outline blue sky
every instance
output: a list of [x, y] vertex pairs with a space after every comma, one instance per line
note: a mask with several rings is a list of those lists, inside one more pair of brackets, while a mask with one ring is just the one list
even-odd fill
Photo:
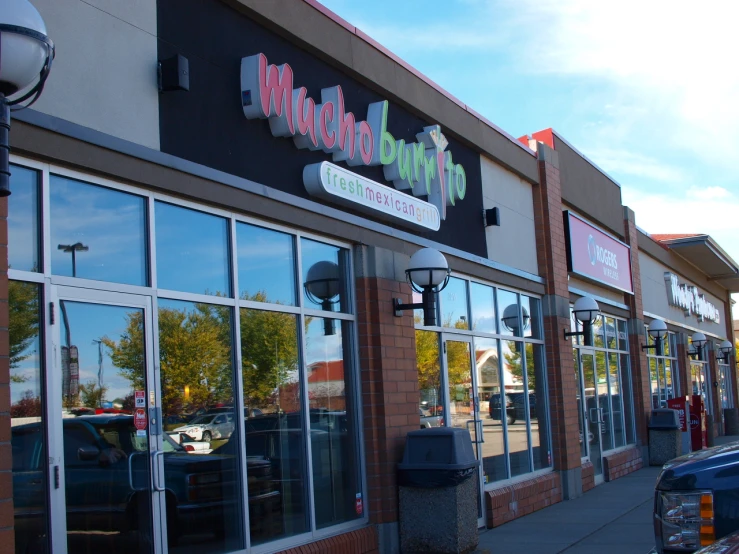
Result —
[[551, 127], [621, 184], [623, 203], [636, 211], [637, 225], [651, 233], [707, 233], [735, 260], [739, 263], [739, 189], [735, 167], [739, 159], [731, 145], [734, 131], [739, 127], [739, 73], [735, 59], [734, 22], [739, 11], [729, 0], [694, 3], [654, 0], [623, 0], [617, 3], [588, 0], [499, 0], [391, 1], [321, 0], [325, 6], [356, 26], [514, 137]]

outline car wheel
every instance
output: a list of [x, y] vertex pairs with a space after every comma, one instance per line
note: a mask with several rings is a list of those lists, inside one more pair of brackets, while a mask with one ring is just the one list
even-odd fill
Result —
[[507, 423], [508, 425], [512, 425], [515, 423], [516, 419], [514, 416], [507, 415], [509, 416], [506, 417]]
[[201, 441], [206, 442], [210, 442], [212, 438], [212, 435], [210, 431], [204, 431], [202, 434]]

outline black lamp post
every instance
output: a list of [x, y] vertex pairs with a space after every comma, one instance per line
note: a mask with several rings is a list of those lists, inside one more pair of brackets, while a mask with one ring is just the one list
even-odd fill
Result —
[[649, 324], [648, 333], [654, 340], [654, 345], [642, 345], [643, 350], [655, 349], [655, 356], [662, 356], [663, 351], [662, 348], [662, 342], [667, 333], [667, 327], [665, 322], [656, 318]]
[[729, 358], [733, 349], [732, 343], [728, 340], [724, 340], [719, 347], [719, 355], [717, 355], [717, 360], [722, 363], [727, 364], [729, 363]]
[[[26, 0], [4, 0], [0, 12], [0, 197], [6, 197], [10, 194], [9, 183], [9, 155], [10, 107], [30, 99], [29, 106], [38, 100], [50, 71], [54, 53], [54, 45], [46, 34], [46, 27], [38, 11]], [[36, 81], [35, 85], [17, 98], [9, 98], [32, 85]]]
[[407, 281], [414, 291], [421, 294], [421, 303], [403, 304], [398, 297], [393, 299], [395, 317], [400, 317], [403, 311], [409, 309], [423, 309], [424, 317], [424, 326], [436, 326], [436, 303], [438, 293], [444, 289], [448, 283], [451, 271], [448, 266], [446, 258], [437, 250], [430, 248], [423, 248], [414, 253], [410, 260], [408, 268], [405, 273]]
[[81, 242], [77, 242], [77, 243], [69, 245], [59, 244], [58, 249], [64, 252], [72, 254], [72, 269], [73, 277], [76, 277], [76, 252], [85, 252], [89, 250], [89, 246], [84, 246]]
[[568, 332], [565, 328], [564, 335], [565, 339], [574, 336], [582, 336], [584, 345], [589, 346], [593, 346], [593, 339], [592, 326], [600, 315], [600, 311], [598, 303], [592, 297], [581, 297], [575, 303], [573, 307], [573, 315], [576, 322], [582, 323], [583, 331], [579, 332]]
[[692, 335], [691, 340], [691, 346], [688, 351], [688, 356], [700, 360], [703, 348], [707, 342], [706, 336], [701, 332], [697, 332]]

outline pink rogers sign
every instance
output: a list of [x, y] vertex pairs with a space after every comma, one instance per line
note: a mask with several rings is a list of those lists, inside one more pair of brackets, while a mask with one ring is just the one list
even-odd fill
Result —
[[629, 293], [633, 293], [630, 262], [630, 248], [626, 245], [581, 219], [567, 210], [564, 214], [567, 239], [568, 270], [581, 276]]

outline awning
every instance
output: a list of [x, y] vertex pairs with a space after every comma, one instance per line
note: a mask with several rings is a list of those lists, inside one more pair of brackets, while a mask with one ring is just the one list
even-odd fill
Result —
[[682, 257], [705, 273], [708, 279], [718, 283], [732, 292], [739, 292], [739, 265], [727, 254], [717, 244], [709, 235], [670, 235], [650, 234], [651, 238]]

